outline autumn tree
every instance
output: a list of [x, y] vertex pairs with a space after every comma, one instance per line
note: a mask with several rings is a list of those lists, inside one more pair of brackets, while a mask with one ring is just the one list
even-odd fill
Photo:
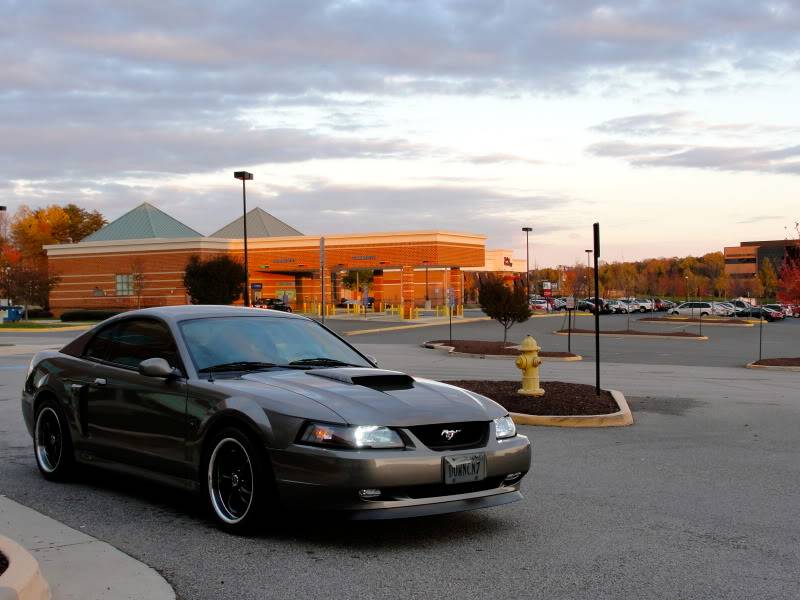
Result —
[[242, 296], [244, 288], [245, 271], [243, 265], [227, 255], [219, 255], [203, 261], [198, 255], [192, 255], [186, 267], [183, 282], [193, 304], [210, 304], [229, 305]]
[[775, 296], [778, 285], [778, 280], [776, 271], [772, 262], [768, 258], [764, 258], [759, 268], [758, 278], [759, 278], [763, 291], [764, 296], [771, 298]]
[[795, 223], [795, 229], [797, 236], [794, 244], [790, 246], [784, 258], [780, 273], [780, 279], [778, 285], [778, 298], [781, 302], [795, 304], [800, 304], [800, 223]]
[[508, 330], [515, 324], [527, 321], [532, 314], [528, 301], [527, 293], [524, 287], [518, 286], [511, 289], [498, 277], [490, 277], [479, 286], [479, 303], [486, 315], [495, 320], [503, 326], [504, 330], [503, 342], [506, 343]]

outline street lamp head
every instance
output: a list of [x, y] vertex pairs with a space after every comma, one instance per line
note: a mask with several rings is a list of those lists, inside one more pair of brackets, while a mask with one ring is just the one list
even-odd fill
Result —
[[235, 172], [234, 173], [234, 178], [237, 179], [245, 181], [246, 180], [253, 180], [253, 174], [245, 171], [237, 171]]
[[590, 249], [586, 249], [585, 252], [588, 254], [590, 254], [594, 251]]
[[530, 227], [524, 227], [523, 226], [522, 231], [527, 232], [532, 232], [532, 228]]

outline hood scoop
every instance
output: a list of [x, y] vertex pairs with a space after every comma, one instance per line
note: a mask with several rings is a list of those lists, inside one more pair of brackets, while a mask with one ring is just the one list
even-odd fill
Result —
[[306, 371], [307, 375], [325, 378], [353, 385], [358, 385], [380, 391], [389, 391], [410, 389], [414, 388], [414, 379], [408, 375], [400, 372], [369, 368], [351, 368], [329, 368]]

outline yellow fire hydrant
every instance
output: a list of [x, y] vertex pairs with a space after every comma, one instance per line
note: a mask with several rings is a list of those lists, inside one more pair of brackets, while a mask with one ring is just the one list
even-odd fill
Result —
[[520, 347], [520, 354], [517, 358], [515, 364], [523, 372], [522, 377], [522, 388], [518, 390], [519, 394], [528, 396], [539, 397], [543, 396], [545, 391], [540, 388], [539, 371], [539, 366], [542, 362], [538, 355], [540, 348], [534, 338], [529, 335], [523, 341]]

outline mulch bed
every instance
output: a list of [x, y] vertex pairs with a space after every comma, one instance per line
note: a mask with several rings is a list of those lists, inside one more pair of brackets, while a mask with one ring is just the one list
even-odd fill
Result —
[[[695, 338], [699, 337], [698, 334], [683, 331], [671, 332], [653, 332], [628, 329], [626, 330], [601, 330], [599, 333], [609, 335], [623, 335], [640, 336], [644, 335], [648, 336], [669, 337], [682, 337]], [[596, 332], [592, 329], [571, 329], [572, 333], [587, 334], [593, 334]], [[560, 329], [557, 333], [568, 333], [568, 329]]]
[[7, 558], [1, 553], [0, 554], [0, 575], [1, 575], [5, 572], [9, 565]]
[[516, 392], [520, 387], [520, 381], [502, 381], [461, 380], [445, 382], [486, 396], [499, 403], [510, 412], [534, 415], [565, 416], [611, 414], [620, 410], [609, 391], [601, 390], [600, 396], [595, 396], [595, 387], [590, 385], [569, 383], [555, 381], [541, 382], [541, 386], [545, 391], [545, 395], [539, 398], [522, 396]]
[[[683, 323], [687, 322], [694, 323], [700, 323], [701, 319], [697, 317], [676, 317], [668, 318], [664, 317], [660, 318], [656, 317], [648, 317], [644, 318], [640, 318], [639, 321], [646, 322], [675, 323]], [[702, 322], [706, 323], [721, 324], [740, 324], [747, 321], [743, 318], [715, 317], [707, 317], [702, 319]]]
[[[486, 355], [511, 356], [518, 356], [520, 353], [519, 349], [512, 347], [520, 345], [517, 343], [504, 343], [500, 341], [460, 340], [435, 340], [427, 343], [432, 344], [443, 344], [454, 347], [454, 351], [457, 352]], [[573, 357], [578, 355], [566, 352], [553, 352], [541, 351], [538, 356], [545, 357]]]
[[784, 358], [773, 358], [763, 359], [752, 363], [756, 365], [771, 366], [785, 366], [800, 367], [800, 357], [788, 357]]

